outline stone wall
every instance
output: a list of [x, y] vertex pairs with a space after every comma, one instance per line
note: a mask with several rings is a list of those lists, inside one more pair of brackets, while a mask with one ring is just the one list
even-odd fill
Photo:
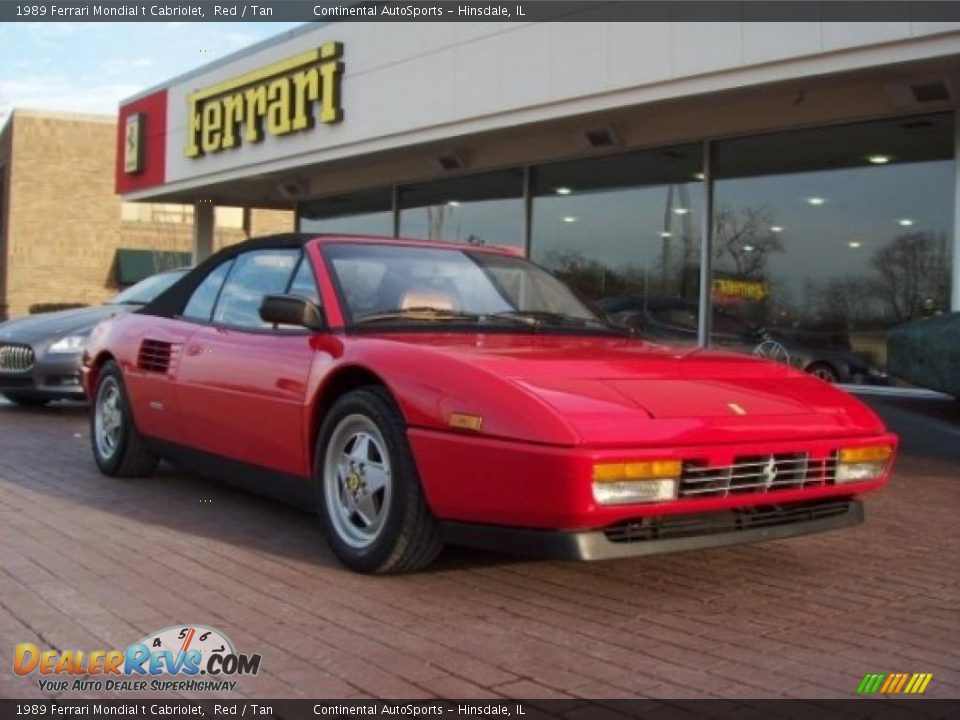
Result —
[[[116, 123], [112, 118], [15, 111], [6, 131], [12, 133], [8, 201], [6, 205], [6, 250], [0, 257], [6, 268], [7, 286], [5, 296], [8, 318], [26, 314], [30, 305], [41, 303], [99, 304], [117, 292], [113, 272], [117, 248], [127, 248], [190, 251], [191, 247], [191, 225], [181, 223], [125, 221], [121, 218], [122, 201], [114, 192], [115, 144]], [[250, 224], [252, 235], [293, 230], [293, 213], [288, 211], [252, 210]], [[214, 248], [236, 243], [247, 237], [243, 229], [217, 228]]]

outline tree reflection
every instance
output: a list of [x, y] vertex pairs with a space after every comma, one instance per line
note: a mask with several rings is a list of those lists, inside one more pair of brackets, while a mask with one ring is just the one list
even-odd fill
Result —
[[904, 322], [940, 311], [945, 307], [949, 289], [949, 268], [946, 237], [926, 232], [917, 232], [898, 236], [890, 243], [877, 251], [872, 259], [872, 264], [883, 280], [882, 295], [888, 306], [891, 319], [897, 322]]
[[738, 279], [762, 279], [769, 254], [776, 252], [783, 252], [783, 244], [777, 235], [770, 228], [775, 225], [773, 214], [769, 209], [745, 207], [738, 210], [728, 207], [723, 207], [716, 210], [714, 222], [714, 256], [719, 264], [728, 258], [732, 265], [732, 271]]

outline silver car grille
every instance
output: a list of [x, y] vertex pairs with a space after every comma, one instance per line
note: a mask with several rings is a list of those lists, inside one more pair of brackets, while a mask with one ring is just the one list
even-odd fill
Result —
[[0, 371], [15, 372], [21, 372], [31, 370], [35, 361], [34, 351], [30, 346], [13, 344], [0, 344]]
[[684, 463], [679, 490], [679, 498], [722, 497], [744, 493], [763, 493], [780, 490], [808, 488], [834, 483], [837, 459], [833, 456], [813, 459], [807, 452], [791, 452], [737, 457], [731, 465], [711, 466], [704, 462], [690, 461]]

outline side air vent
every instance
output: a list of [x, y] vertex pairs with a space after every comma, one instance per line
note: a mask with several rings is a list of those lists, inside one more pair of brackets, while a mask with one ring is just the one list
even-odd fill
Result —
[[138, 359], [138, 367], [145, 372], [167, 373], [169, 369], [171, 357], [171, 343], [156, 340], [146, 339], [141, 343]]

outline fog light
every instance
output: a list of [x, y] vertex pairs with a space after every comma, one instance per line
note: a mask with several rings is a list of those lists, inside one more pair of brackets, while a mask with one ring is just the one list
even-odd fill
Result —
[[836, 477], [836, 483], [858, 482], [879, 479], [883, 474], [893, 453], [893, 446], [885, 445], [848, 448], [839, 450]]
[[593, 495], [597, 503], [604, 505], [617, 505], [639, 503], [661, 502], [675, 499], [677, 495], [677, 481], [673, 479], [659, 479], [655, 480], [618, 481], [610, 482], [593, 482]]
[[598, 504], [611, 505], [657, 502], [672, 500], [677, 497], [678, 479], [682, 471], [682, 463], [678, 460], [646, 460], [638, 461], [594, 464], [593, 470], [593, 495]]

